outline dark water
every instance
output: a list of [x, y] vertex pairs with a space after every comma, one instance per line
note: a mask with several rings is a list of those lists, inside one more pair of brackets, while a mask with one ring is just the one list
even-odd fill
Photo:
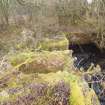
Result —
[[90, 66], [92, 62], [96, 67], [97, 64], [100, 65], [101, 69], [102, 69], [101, 73], [93, 75], [91, 78], [91, 81], [96, 81], [93, 83], [88, 85], [91, 87], [92, 85], [92, 87], [95, 91], [96, 93], [99, 97], [99, 99], [101, 103], [101, 105], [105, 105], [105, 87], [103, 88], [101, 84], [101, 82], [95, 82], [98, 81], [103, 80], [101, 81], [105, 82], [105, 52], [104, 48], [103, 51], [98, 48], [94, 43], [88, 43], [90, 44], [78, 45], [74, 44], [76, 45], [70, 45], [69, 48], [71, 50], [73, 50], [73, 52], [72, 56], [77, 58], [76, 59], [74, 62], [74, 66], [79, 69], [82, 67], [83, 69], [84, 67], [84, 71], [88, 71], [87, 70]]
[[77, 61], [76, 59], [74, 63], [75, 67], [76, 67], [80, 69], [82, 67], [86, 70], [90, 67], [91, 63], [95, 63], [93, 64], [95, 65], [99, 64], [103, 70], [104, 68], [105, 70], [105, 63], [104, 65], [105, 61], [105, 51], [101, 51], [94, 43], [89, 43], [91, 44], [77, 45], [70, 45], [69, 48], [70, 49], [74, 50], [73, 51], [73, 55], [72, 56], [77, 58]]

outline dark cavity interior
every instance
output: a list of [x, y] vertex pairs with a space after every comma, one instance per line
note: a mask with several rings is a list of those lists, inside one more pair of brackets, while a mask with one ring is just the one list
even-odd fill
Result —
[[73, 52], [72, 56], [77, 58], [74, 62], [74, 66], [80, 69], [82, 66], [86, 71], [90, 66], [92, 62], [95, 66], [98, 64], [99, 64], [102, 69], [105, 69], [105, 49], [102, 50], [102, 51], [95, 45], [97, 44], [91, 43], [87, 44], [80, 45], [76, 44], [69, 45], [69, 49], [72, 50], [73, 50]]

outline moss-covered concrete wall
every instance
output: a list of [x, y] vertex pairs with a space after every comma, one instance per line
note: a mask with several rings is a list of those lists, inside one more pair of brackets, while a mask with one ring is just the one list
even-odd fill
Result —
[[[22, 105], [26, 104], [31, 105], [78, 105], [100, 105], [100, 104], [96, 95], [94, 91], [88, 87], [88, 85], [82, 77], [76, 72], [75, 73], [75, 68], [73, 68], [71, 53], [70, 51], [56, 51], [50, 52], [47, 51], [43, 52], [39, 52], [41, 53], [35, 52], [30, 54], [30, 58], [29, 55], [25, 54], [26, 58], [21, 62], [15, 63], [13, 69], [7, 70], [1, 73], [0, 78], [0, 104], [3, 105]], [[12, 62], [20, 58], [15, 58], [12, 56], [15, 60], [12, 59]]]

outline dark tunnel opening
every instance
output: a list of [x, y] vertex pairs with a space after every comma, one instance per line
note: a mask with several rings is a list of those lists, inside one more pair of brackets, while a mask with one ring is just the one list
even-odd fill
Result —
[[90, 43], [88, 44], [79, 44], [81, 45], [75, 44], [70, 44], [69, 47], [70, 50], [73, 50], [73, 52], [72, 56], [77, 58], [74, 62], [74, 66], [80, 69], [81, 67], [85, 69], [86, 71], [91, 65], [92, 62], [95, 66], [98, 64], [99, 64], [103, 71], [105, 68], [105, 52], [104, 48], [103, 51], [100, 50], [95, 43]]
[[[69, 49], [72, 50], [73, 50], [72, 56], [77, 58], [74, 62], [74, 66], [79, 69], [82, 67], [83, 69], [84, 67], [84, 71], [88, 71], [87, 70], [91, 65], [92, 62], [96, 67], [97, 64], [100, 65], [101, 68], [101, 72], [91, 75], [91, 79], [91, 80], [90, 79], [90, 77], [89, 77], [85, 75], [84, 77], [88, 84], [90, 88], [94, 89], [95, 93], [97, 94], [100, 101], [101, 105], [105, 105], [105, 96], [102, 92], [104, 89], [104, 87], [102, 87], [102, 83], [104, 83], [105, 81], [105, 49], [102, 49], [100, 50], [95, 43], [91, 43], [87, 44], [79, 44], [81, 45], [75, 44], [69, 45]], [[88, 82], [90, 81], [91, 81], [92, 82]]]

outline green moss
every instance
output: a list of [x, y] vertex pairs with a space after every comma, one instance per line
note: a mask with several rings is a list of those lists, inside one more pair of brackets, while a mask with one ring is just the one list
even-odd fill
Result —
[[95, 105], [93, 104], [97, 105], [101, 105], [100, 104], [98, 100], [98, 98], [95, 93], [92, 89], [88, 89], [90, 88], [84, 85], [86, 85], [88, 84], [84, 81], [86, 80], [81, 80], [81, 77], [76, 75], [66, 73], [66, 77], [65, 80], [69, 82], [70, 82], [71, 93], [70, 98], [70, 105]]
[[[46, 84], [47, 88], [47, 92], [46, 89], [42, 91], [44, 92], [45, 91], [46, 94], [38, 99], [35, 103], [36, 103], [35, 105], [38, 103], [41, 103], [37, 105], [45, 105], [46, 105], [55, 98], [53, 94], [51, 89], [55, 86], [58, 82], [63, 80], [66, 83], [70, 85], [70, 94], [69, 99], [70, 105], [94, 105], [92, 101], [93, 101], [93, 98], [95, 98], [95, 102], [97, 102], [97, 104], [95, 105], [100, 105], [96, 96], [93, 90], [92, 92], [88, 87], [88, 91], [87, 88], [86, 90], [84, 84], [84, 80], [81, 80], [80, 77], [77, 76], [72, 73], [69, 73], [65, 71], [63, 72], [52, 73], [44, 74], [30, 74], [28, 75], [21, 73], [17, 75], [11, 75], [7, 82], [6, 83], [7, 87], [4, 88], [6, 89], [2, 89], [2, 91], [0, 93], [2, 96], [0, 99], [0, 102], [4, 102], [6, 101], [10, 102], [14, 101], [20, 97], [20, 96], [22, 97], [26, 96], [31, 93], [32, 96], [34, 92], [35, 93], [36, 90], [31, 90], [33, 89], [29, 88], [26, 87], [31, 85], [29, 84], [36, 84], [40, 86], [42, 86], [39, 84]], [[18, 91], [14, 93], [10, 94], [9, 89], [18, 89]], [[84, 88], [85, 90], [85, 95], [84, 92]], [[2, 95], [5, 93], [5, 96]], [[7, 77], [6, 74], [5, 77]]]
[[68, 41], [64, 36], [64, 38], [56, 40], [57, 39], [51, 39], [45, 38], [42, 42], [41, 41], [39, 45], [42, 50], [50, 50], [48, 51], [55, 50], [67, 50], [68, 48]]
[[[80, 78], [79, 77], [72, 74], [68, 74], [67, 72], [63, 75], [65, 75], [65, 80], [70, 83], [71, 94], [70, 95], [70, 105], [87, 105], [84, 99], [84, 96], [81, 88], [84, 88], [80, 86], [79, 86], [78, 82]], [[90, 105], [92, 104], [87, 104]], [[91, 101], [91, 100], [90, 99], [90, 101]]]
[[[25, 73], [45, 73], [52, 72], [63, 71], [65, 68], [65, 66], [68, 62], [70, 51], [66, 50], [68, 51], [58, 51], [48, 52], [50, 51], [37, 52], [32, 55], [32, 58], [29, 54], [30, 57], [28, 58], [26, 55], [25, 59], [22, 59], [22, 58], [20, 55], [17, 57], [15, 57], [15, 59], [10, 61], [14, 62], [12, 64], [17, 68], [19, 68], [19, 70]], [[17, 58], [19, 58], [19, 56], [21, 57], [19, 60]], [[18, 61], [18, 64], [17, 62]]]
[[[33, 52], [27, 53], [22, 53], [18, 55], [13, 57], [11, 61], [13, 62], [17, 62], [13, 65], [15, 66], [14, 70], [8, 71], [1, 75], [0, 76], [0, 80], [2, 84], [2, 81], [5, 85], [5, 87], [0, 87], [0, 90], [1, 96], [3, 92], [7, 95], [0, 98], [0, 102], [9, 101], [13, 101], [17, 99], [17, 98], [21, 96], [23, 97], [29, 94], [33, 95], [33, 94], [36, 90], [37, 89], [33, 90], [26, 87], [30, 85], [31, 84], [39, 84], [40, 87], [40, 84], [44, 84], [49, 87], [46, 88], [48, 88], [45, 97], [38, 98], [38, 100], [35, 105], [38, 103], [41, 103], [37, 105], [46, 105], [47, 105], [52, 98], [54, 99], [53, 95], [49, 89], [53, 89], [51, 88], [58, 83], [58, 82], [63, 80], [65, 83], [69, 84], [70, 88], [70, 92], [69, 101], [70, 105], [94, 105], [93, 103], [97, 102], [96, 103], [95, 105], [100, 105], [97, 97], [93, 90], [89, 89], [86, 82], [79, 76], [75, 74], [73, 74], [71, 69], [68, 65], [72, 66], [70, 62], [70, 59], [73, 59], [69, 57], [70, 53], [67, 49], [67, 51], [52, 51], [54, 52], [45, 51], [38, 53], [40, 52], [31, 53]], [[11, 94], [7, 92], [11, 89], [18, 89], [18, 90], [15, 94]], [[28, 74], [25, 73], [28, 71]], [[40, 71], [40, 74], [37, 73]], [[65, 70], [62, 72], [60, 71]], [[53, 72], [57, 71], [56, 72], [56, 73]], [[22, 60], [19, 59], [21, 58]], [[51, 65], [54, 64], [53, 66]], [[14, 58], [16, 59], [13, 59]], [[61, 65], [62, 64], [64, 65]], [[58, 71], [60, 72], [57, 72]], [[68, 71], [70, 72], [67, 72]], [[14, 72], [16, 73], [13, 73]], [[45, 103], [47, 104], [44, 104]]]
[[9, 100], [9, 95], [4, 89], [1, 93], [0, 91], [0, 102], [2, 102], [6, 100]]
[[24, 62], [28, 59], [33, 57], [34, 56], [34, 52], [25, 52], [21, 53], [15, 54], [9, 57], [9, 60], [13, 66], [16, 66]]

